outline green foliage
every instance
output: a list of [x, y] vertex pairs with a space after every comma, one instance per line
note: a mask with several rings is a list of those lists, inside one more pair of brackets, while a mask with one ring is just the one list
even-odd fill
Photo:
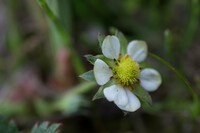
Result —
[[187, 25], [186, 24], [185, 32], [184, 30], [182, 41], [181, 40], [180, 45], [182, 52], [186, 52], [190, 46], [193, 41], [194, 38], [196, 33], [197, 33], [198, 28], [199, 24], [199, 16], [200, 12], [199, 7], [199, 0], [192, 0], [188, 2], [190, 10], [189, 11], [190, 14]]
[[49, 124], [49, 122], [42, 122], [44, 123], [39, 124], [41, 125], [35, 124], [31, 131], [31, 133], [58, 133], [59, 131], [58, 130], [60, 126], [60, 124], [55, 123], [57, 124]]
[[[77, 74], [80, 74], [84, 72], [85, 70], [82, 62], [77, 52], [72, 44], [72, 42], [70, 37], [70, 33], [69, 32], [71, 31], [66, 31], [65, 29], [58, 18], [51, 9], [48, 5], [45, 0], [37, 0], [39, 5], [40, 5], [40, 6], [44, 11], [50, 20], [51, 20], [52, 24], [51, 22], [50, 28], [53, 28], [54, 29], [54, 32], [56, 32], [58, 37], [59, 43], [65, 43], [67, 47], [68, 48], [72, 58], [72, 63], [74, 67]], [[60, 45], [62, 44], [58, 44], [56, 45]], [[59, 41], [62, 40], [62, 42]], [[66, 1], [61, 1], [64, 2]], [[53, 38], [55, 35], [54, 33], [54, 35]], [[66, 21], [65, 19], [64, 21]], [[53, 24], [53, 27], [52, 26]]]
[[93, 89], [96, 85], [96, 83], [92, 82], [83, 82], [78, 85], [72, 88], [71, 91], [64, 93], [53, 103], [52, 108], [56, 111], [61, 111], [68, 115], [77, 113], [81, 107], [86, 107], [90, 104], [89, 103], [85, 98], [85, 97], [80, 94], [82, 94], [89, 91], [89, 90]]
[[19, 132], [16, 126], [13, 122], [9, 122], [4, 118], [0, 116], [0, 133], [19, 133]]

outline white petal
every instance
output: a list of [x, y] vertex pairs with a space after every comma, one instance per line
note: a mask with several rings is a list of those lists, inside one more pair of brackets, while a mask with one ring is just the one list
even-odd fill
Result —
[[125, 110], [123, 111], [133, 112], [140, 108], [141, 106], [141, 104], [139, 100], [130, 90], [126, 89], [124, 89], [126, 93], [126, 97], [128, 98], [128, 102], [125, 106], [117, 105], [120, 109]]
[[127, 53], [136, 61], [138, 62], [142, 62], [147, 56], [148, 49], [147, 51], [147, 46], [146, 42], [142, 41], [140, 41], [134, 40], [136, 41], [131, 41], [128, 45], [127, 49]]
[[154, 69], [148, 68], [144, 69], [143, 69], [140, 74], [140, 83], [143, 88], [148, 91], [155, 91], [160, 85], [162, 81], [161, 77], [159, 73], [159, 72]]
[[110, 102], [115, 100], [116, 99], [118, 94], [118, 90], [117, 85], [113, 85], [109, 87], [108, 87], [103, 90], [104, 95], [109, 102], [110, 100]]
[[118, 91], [118, 93], [116, 99], [115, 98], [114, 103], [118, 106], [123, 106], [127, 105], [128, 101], [128, 98], [124, 88], [123, 87], [118, 85], [117, 87]]
[[118, 59], [118, 58], [120, 51], [120, 44], [119, 39], [115, 36], [106, 36], [103, 42], [102, 47], [102, 53], [103, 53], [105, 57], [112, 59]]
[[108, 87], [103, 90], [104, 95], [108, 101], [115, 101], [113, 102], [117, 105], [124, 106], [128, 103], [128, 99], [126, 95], [126, 93], [123, 87], [119, 85], [113, 85], [109, 87]]
[[103, 85], [107, 83], [109, 81], [113, 74], [111, 69], [109, 67], [105, 62], [99, 59], [97, 59], [94, 64], [94, 75], [96, 80], [99, 85]]

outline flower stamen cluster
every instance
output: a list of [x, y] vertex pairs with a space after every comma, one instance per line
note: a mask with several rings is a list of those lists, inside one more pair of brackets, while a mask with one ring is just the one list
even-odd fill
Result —
[[135, 61], [128, 55], [127, 54], [123, 57], [122, 57], [116, 61], [116, 64], [113, 69], [113, 76], [117, 81], [120, 84], [124, 86], [128, 86], [126, 87], [132, 86], [138, 83], [139, 79], [138, 80], [140, 71], [139, 66], [139, 64]]

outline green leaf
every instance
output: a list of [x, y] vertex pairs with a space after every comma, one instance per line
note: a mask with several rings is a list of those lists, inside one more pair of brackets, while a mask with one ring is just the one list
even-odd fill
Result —
[[134, 88], [133, 93], [138, 96], [139, 99], [143, 102], [148, 105], [151, 105], [152, 104], [152, 100], [151, 97], [147, 91], [142, 88], [138, 86], [139, 87]]
[[100, 33], [98, 35], [98, 39], [100, 47], [102, 46], [103, 41], [105, 37], [106, 36]]
[[94, 75], [94, 74], [93, 70], [91, 70], [89, 71], [84, 73], [79, 76], [80, 77], [84, 79], [84, 80], [91, 81], [95, 81], [96, 82]]
[[60, 124], [53, 124], [49, 125], [49, 122], [43, 122], [43, 123], [39, 125], [37, 124], [35, 124], [31, 131], [31, 133], [57, 133], [58, 131], [59, 126], [60, 128]]
[[0, 118], [0, 133], [19, 133], [19, 132], [15, 124], [16, 123], [10, 122], [8, 122], [5, 118], [1, 117]]
[[97, 92], [93, 97], [92, 101], [105, 97], [104, 96], [103, 92], [104, 86], [101, 86], [98, 90]]

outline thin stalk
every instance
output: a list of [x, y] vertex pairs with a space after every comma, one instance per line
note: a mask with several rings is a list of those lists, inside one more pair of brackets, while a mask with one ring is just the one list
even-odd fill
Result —
[[199, 100], [198, 96], [192, 87], [190, 83], [185, 76], [181, 74], [177, 69], [176, 71], [176, 68], [171, 65], [171, 64], [160, 57], [152, 53], [149, 53], [149, 56], [157, 60], [162, 63], [168, 67], [186, 84], [188, 90], [191, 94], [193, 99], [194, 105], [191, 111], [192, 111], [193, 117], [196, 118], [199, 114]]

